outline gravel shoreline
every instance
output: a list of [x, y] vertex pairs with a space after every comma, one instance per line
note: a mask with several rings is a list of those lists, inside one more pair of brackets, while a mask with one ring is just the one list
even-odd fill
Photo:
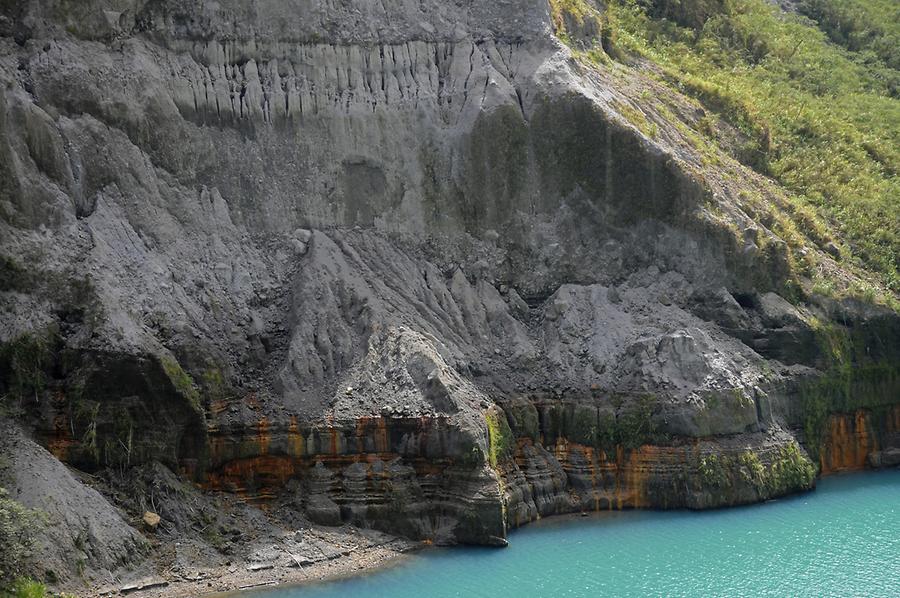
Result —
[[[99, 588], [86, 596], [135, 596], [141, 598], [195, 598], [199, 596], [225, 598], [276, 586], [321, 582], [374, 571], [381, 568], [398, 564], [411, 552], [421, 549], [425, 544], [370, 531], [351, 528], [305, 530], [287, 534], [282, 543], [271, 546], [268, 553], [264, 550], [258, 551], [247, 560], [222, 566], [202, 567], [180, 574], [171, 571], [161, 576], [149, 577], [127, 584]], [[309, 554], [315, 551], [319, 552], [315, 557]]]

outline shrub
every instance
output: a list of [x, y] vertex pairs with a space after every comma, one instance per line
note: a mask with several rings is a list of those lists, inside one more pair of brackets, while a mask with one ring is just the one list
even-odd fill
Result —
[[715, 454], [711, 454], [701, 458], [699, 466], [699, 471], [705, 486], [711, 488], [723, 488], [731, 485], [730, 472], [731, 460], [727, 457], [721, 457]]
[[771, 464], [766, 482], [773, 495], [782, 494], [800, 489], [808, 489], [812, 484], [817, 473], [816, 466], [801, 451], [797, 443], [793, 442], [781, 448], [777, 456]]
[[40, 582], [27, 578], [18, 578], [12, 585], [9, 592], [0, 591], [0, 597], [7, 598], [44, 598], [49, 595], [46, 586]]

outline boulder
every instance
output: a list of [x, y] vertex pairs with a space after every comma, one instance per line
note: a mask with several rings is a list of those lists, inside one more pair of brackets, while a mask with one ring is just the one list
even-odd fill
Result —
[[142, 516], [142, 520], [146, 528], [150, 531], [156, 531], [161, 521], [161, 517], [156, 513], [150, 511], [146, 511]]

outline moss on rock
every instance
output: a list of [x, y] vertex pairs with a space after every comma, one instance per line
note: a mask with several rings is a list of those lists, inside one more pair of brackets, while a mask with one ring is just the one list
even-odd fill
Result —
[[490, 465], [495, 469], [505, 460], [511, 456], [515, 445], [515, 439], [509, 426], [505, 412], [500, 407], [492, 406], [484, 414], [488, 432], [488, 443], [489, 447], [488, 456]]
[[203, 414], [203, 409], [200, 401], [200, 397], [193, 380], [183, 369], [175, 359], [167, 356], [163, 356], [158, 359], [161, 366], [174, 387], [188, 402], [193, 409], [198, 413]]
[[735, 456], [715, 453], [702, 456], [697, 465], [701, 490], [712, 495], [725, 504], [736, 504], [810, 489], [814, 483], [817, 472], [816, 466], [803, 452], [797, 443], [792, 441], [779, 448], [766, 466], [756, 452], [748, 450]]

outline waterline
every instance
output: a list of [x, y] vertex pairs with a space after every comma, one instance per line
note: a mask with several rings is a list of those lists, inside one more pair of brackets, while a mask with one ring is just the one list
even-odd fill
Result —
[[704, 512], [669, 511], [665, 512], [638, 511], [605, 513], [585, 518], [551, 518], [512, 533], [508, 549], [468, 548], [432, 549], [411, 556], [397, 567], [367, 575], [322, 584], [280, 589], [257, 594], [253, 598], [312, 598], [388, 596], [394, 598], [470, 596], [738, 596], [900, 596], [900, 470], [824, 478], [815, 492], [760, 505]]

